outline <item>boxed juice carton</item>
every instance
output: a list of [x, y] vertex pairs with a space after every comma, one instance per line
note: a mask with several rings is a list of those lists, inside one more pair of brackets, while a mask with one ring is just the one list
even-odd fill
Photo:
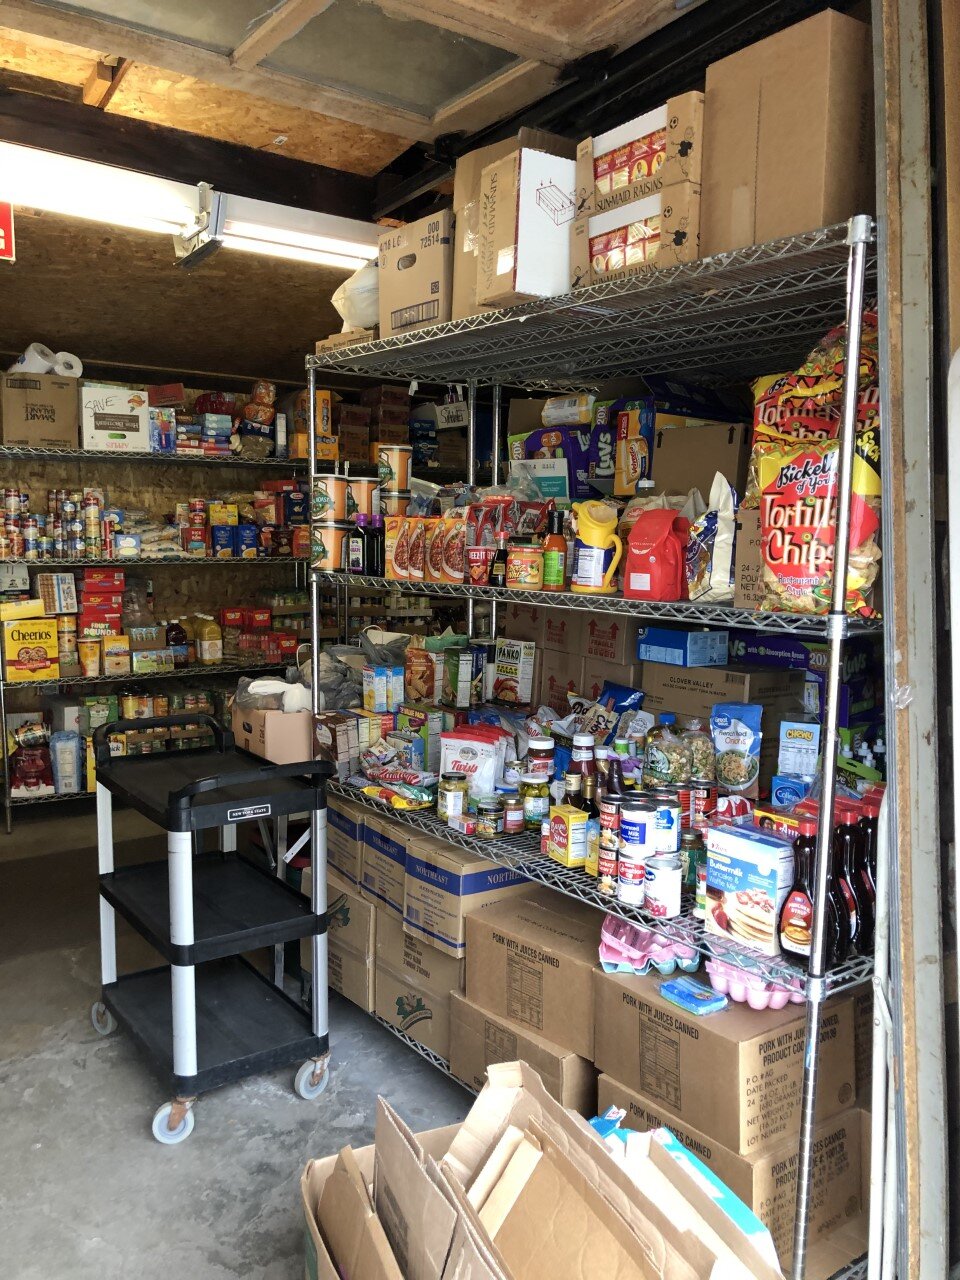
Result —
[[395, 712], [404, 700], [404, 666], [364, 665], [362, 672], [363, 704], [365, 710], [375, 712]]

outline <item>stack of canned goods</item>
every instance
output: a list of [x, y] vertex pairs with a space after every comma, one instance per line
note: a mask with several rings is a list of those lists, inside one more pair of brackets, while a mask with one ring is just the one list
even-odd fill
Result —
[[0, 560], [22, 560], [34, 563], [54, 560], [81, 561], [87, 559], [111, 559], [114, 554], [119, 514], [105, 509], [98, 493], [51, 489], [47, 491], [46, 512], [30, 513], [30, 494], [15, 488], [4, 488], [4, 531], [0, 537]]
[[601, 873], [599, 885], [601, 892], [613, 894], [624, 904], [641, 907], [660, 919], [679, 916], [681, 907], [682, 866], [680, 857], [682, 806], [676, 787], [663, 787], [621, 797], [605, 796], [601, 804]]

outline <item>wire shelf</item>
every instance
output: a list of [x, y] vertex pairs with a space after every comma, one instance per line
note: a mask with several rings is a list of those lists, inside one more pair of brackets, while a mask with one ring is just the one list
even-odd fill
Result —
[[234, 557], [227, 559], [183, 555], [179, 556], [143, 556], [133, 559], [120, 558], [106, 559], [95, 559], [81, 558], [72, 560], [58, 559], [47, 559], [35, 561], [26, 561], [21, 558], [0, 560], [0, 564], [22, 565], [32, 570], [102, 568], [124, 570], [142, 565], [154, 567], [167, 565], [178, 566], [217, 566], [221, 567], [252, 566], [288, 566], [292, 564], [308, 564], [306, 560], [301, 558], [270, 556], [259, 556], [255, 558]]
[[469, 1093], [475, 1094], [475, 1091], [451, 1073], [448, 1061], [426, 1046], [418, 1042], [394, 1026], [387, 1020], [374, 1013], [370, 1015], [377, 1023], [385, 1028], [401, 1041]]
[[237, 457], [216, 457], [161, 453], [150, 451], [122, 452], [34, 446], [0, 445], [0, 457], [31, 458], [46, 460], [109, 462], [144, 462], [162, 464], [253, 468], [259, 470], [272, 469], [305, 471], [308, 464], [306, 459], [282, 459], [270, 458], [262, 460], [245, 459]]
[[[328, 783], [329, 792], [349, 799], [372, 812], [389, 814], [397, 823], [423, 831], [514, 871], [553, 890], [646, 928], [666, 941], [691, 948], [702, 956], [723, 961], [766, 981], [794, 985], [799, 981], [806, 991], [806, 978], [801, 971], [779, 957], [769, 957], [706, 933], [702, 922], [692, 915], [692, 899], [685, 897], [680, 917], [664, 920], [598, 892], [597, 882], [582, 870], [564, 867], [539, 853], [539, 837], [527, 833], [505, 836], [494, 841], [468, 836], [448, 827], [432, 810], [397, 810], [342, 783]], [[826, 981], [827, 993], [834, 995], [869, 980], [873, 970], [873, 957], [854, 957], [829, 972]]]
[[651, 373], [687, 374], [703, 381], [735, 382], [774, 368], [793, 367], [823, 331], [843, 317], [849, 250], [846, 223], [619, 281], [592, 285], [559, 297], [538, 300], [418, 330], [405, 335], [342, 347], [307, 357], [307, 368], [391, 378], [444, 382], [470, 379], [538, 389], [584, 389], [609, 379]]
[[829, 1280], [867, 1280], [868, 1272], [868, 1260], [865, 1254], [864, 1256], [852, 1262], [833, 1275]]
[[95, 798], [95, 792], [77, 792], [33, 797], [11, 797], [8, 803], [12, 807], [29, 806], [62, 802], [91, 800]]
[[75, 676], [63, 675], [54, 679], [39, 679], [10, 682], [3, 682], [5, 687], [13, 689], [58, 688], [66, 685], [87, 687], [122, 683], [184, 678], [211, 677], [283, 669], [289, 665], [296, 665], [292, 656], [289, 663], [281, 661], [223, 662], [216, 665], [192, 665], [188, 667], [153, 673], [126, 673], [122, 675]]
[[[404, 594], [462, 599], [480, 599], [529, 604], [552, 609], [569, 609], [592, 613], [614, 613], [620, 616], [683, 623], [694, 626], [707, 625], [797, 634], [825, 635], [828, 624], [827, 616], [739, 609], [722, 605], [703, 605], [687, 602], [656, 602], [628, 599], [618, 595], [583, 595], [567, 591], [555, 592], [512, 589], [465, 583], [402, 582], [384, 578], [329, 571], [314, 571], [318, 580], [333, 585], [346, 585], [387, 591], [398, 590]], [[845, 620], [846, 632], [860, 634], [881, 631], [881, 621], [850, 617]]]

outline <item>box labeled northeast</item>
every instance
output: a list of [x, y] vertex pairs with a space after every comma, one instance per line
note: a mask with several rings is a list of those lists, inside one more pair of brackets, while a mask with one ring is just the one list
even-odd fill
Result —
[[[623, 1125], [641, 1132], [667, 1126], [687, 1149], [704, 1162], [761, 1219], [770, 1231], [781, 1260], [790, 1259], [796, 1211], [797, 1143], [793, 1138], [757, 1154], [741, 1155], [660, 1109], [656, 1103], [603, 1074], [598, 1078], [598, 1114], [613, 1105], [627, 1110]], [[811, 1242], [826, 1238], [859, 1214], [862, 1208], [861, 1179], [863, 1164], [861, 1141], [862, 1113], [855, 1108], [820, 1122], [813, 1131], [814, 1156], [809, 1228]]]
[[[355, 887], [331, 870], [327, 872], [327, 905], [328, 983], [331, 988], [368, 1013], [374, 1010], [376, 911], [372, 904], [362, 899]], [[312, 937], [300, 939], [300, 960], [302, 969], [312, 973]], [[308, 868], [303, 874], [301, 888], [304, 895], [309, 897], [311, 892], [311, 874]]]
[[450, 1071], [471, 1088], [478, 1091], [483, 1087], [487, 1068], [491, 1063], [521, 1061], [528, 1063], [539, 1075], [549, 1093], [562, 1105], [586, 1116], [595, 1115], [597, 1074], [592, 1062], [547, 1040], [519, 1024], [491, 1013], [457, 993], [451, 993], [451, 1034]]
[[400, 922], [390, 913], [378, 912], [377, 929], [375, 995], [377, 1016], [448, 1061], [450, 1052], [450, 991], [463, 988], [463, 963], [405, 932]]
[[327, 802], [327, 856], [329, 865], [353, 885], [359, 885], [361, 878], [365, 822], [367, 818], [366, 811], [356, 803], [340, 796], [330, 795]]
[[[741, 1155], [774, 1146], [799, 1133], [805, 1038], [805, 1012], [791, 1003], [781, 1010], [754, 1010], [738, 1003], [708, 1017], [691, 1017], [659, 995], [659, 978], [597, 973], [595, 979], [596, 1064], [598, 1069], [651, 1100], [685, 1124], [695, 1127]], [[852, 999], [834, 999], [825, 1006], [820, 1041], [820, 1082], [816, 1118], [825, 1119], [851, 1107], [855, 1099], [854, 1013]]]
[[597, 963], [601, 919], [592, 907], [571, 901], [544, 888], [469, 915], [467, 923], [467, 997], [476, 1004], [586, 1058], [593, 1059], [593, 973]]
[[403, 909], [404, 930], [455, 957], [463, 957], [466, 946], [466, 920], [471, 912], [485, 908], [505, 897], [524, 891], [529, 882], [516, 872], [433, 838], [423, 835], [410, 841], [407, 849]]
[[363, 896], [374, 903], [386, 913], [393, 913], [399, 921], [403, 912], [407, 851], [411, 833], [389, 819], [369, 815], [365, 821], [360, 888]]

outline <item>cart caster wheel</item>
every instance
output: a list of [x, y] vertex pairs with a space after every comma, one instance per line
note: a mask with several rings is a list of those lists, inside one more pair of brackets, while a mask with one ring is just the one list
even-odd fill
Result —
[[152, 1125], [152, 1134], [157, 1141], [165, 1145], [176, 1145], [183, 1141], [192, 1133], [195, 1123], [194, 1113], [191, 1107], [187, 1107], [177, 1127], [171, 1128], [169, 1122], [174, 1109], [174, 1103], [166, 1103], [159, 1107], [153, 1118]]
[[325, 1064], [321, 1072], [317, 1075], [317, 1065], [313, 1060], [309, 1060], [300, 1066], [295, 1079], [295, 1092], [303, 1099], [309, 1101], [316, 1099], [326, 1088], [329, 1082], [330, 1075], [329, 1066]]
[[94, 1029], [100, 1036], [107, 1036], [116, 1029], [117, 1024], [115, 1019], [102, 1001], [95, 1001], [91, 1008], [91, 1021]]

